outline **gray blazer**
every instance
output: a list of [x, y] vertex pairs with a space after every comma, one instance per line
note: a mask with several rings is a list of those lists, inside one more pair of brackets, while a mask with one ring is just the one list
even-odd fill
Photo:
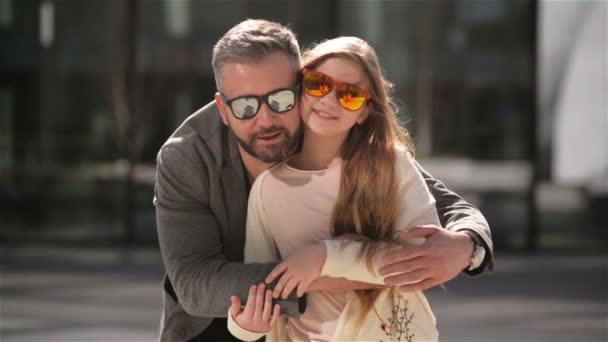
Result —
[[[164, 306], [161, 322], [160, 341], [186, 341], [200, 334], [211, 322], [214, 317], [226, 317], [230, 306], [229, 295], [238, 294], [244, 301], [250, 285], [262, 281], [275, 264], [242, 264], [243, 255], [248, 194], [250, 186], [240, 156], [236, 141], [222, 121], [216, 105], [212, 102], [191, 115], [172, 135], [158, 152], [154, 203], [156, 210], [157, 227], [160, 247], [166, 271], [164, 282]], [[446, 229], [470, 231], [472, 237], [484, 244], [488, 253], [483, 265], [475, 272], [479, 273], [493, 263], [492, 244], [489, 227], [481, 212], [419, 168], [437, 201], [437, 209], [442, 224]], [[294, 296], [281, 304], [283, 310], [294, 318], [299, 315], [298, 303]]]

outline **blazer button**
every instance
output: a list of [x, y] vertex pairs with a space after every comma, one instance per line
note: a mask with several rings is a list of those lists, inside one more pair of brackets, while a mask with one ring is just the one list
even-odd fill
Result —
[[178, 337], [183, 338], [185, 335], [185, 329], [181, 328], [177, 328], [175, 332], [175, 333]]

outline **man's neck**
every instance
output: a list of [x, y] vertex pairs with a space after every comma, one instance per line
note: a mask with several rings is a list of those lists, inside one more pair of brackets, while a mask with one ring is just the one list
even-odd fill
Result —
[[250, 154], [246, 151], [239, 145], [239, 151], [249, 180], [252, 184], [258, 176], [264, 171], [274, 165], [273, 163], [265, 163]]

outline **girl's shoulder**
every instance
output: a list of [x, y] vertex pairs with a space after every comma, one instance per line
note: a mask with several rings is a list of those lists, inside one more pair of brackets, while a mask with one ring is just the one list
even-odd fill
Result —
[[274, 165], [264, 171], [257, 177], [252, 185], [251, 192], [261, 192], [272, 191], [281, 190], [281, 188], [289, 185], [293, 179], [299, 177], [298, 173], [294, 173], [292, 168], [287, 164], [291, 157]]
[[401, 145], [397, 145], [395, 148], [396, 154], [396, 166], [398, 169], [409, 168], [415, 168], [415, 160], [413, 155], [412, 154], [406, 147]]
[[261, 173], [254, 181], [251, 188], [252, 191], [256, 190], [258, 191], [263, 188], [265, 183], [267, 183], [269, 179], [276, 178], [282, 171], [286, 166], [287, 160], [286, 160], [272, 166]]

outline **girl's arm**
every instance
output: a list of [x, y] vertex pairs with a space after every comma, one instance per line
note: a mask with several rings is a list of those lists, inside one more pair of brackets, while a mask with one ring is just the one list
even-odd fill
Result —
[[345, 278], [337, 278], [325, 276], [321, 276], [314, 281], [310, 284], [307, 290], [309, 292], [322, 290], [330, 292], [339, 292], [359, 290], [370, 289], [374, 289], [382, 286], [374, 284], [349, 280]]
[[[382, 257], [387, 253], [404, 247], [397, 245], [390, 245], [386, 244], [372, 258], [371, 267], [362, 255], [362, 242], [350, 240], [347, 237], [343, 239], [326, 240], [310, 245], [293, 254], [286, 260], [276, 266], [266, 279], [266, 282], [273, 281], [277, 276], [281, 277], [274, 291], [275, 298], [281, 294], [284, 299], [296, 288], [298, 296], [303, 294], [314, 280], [322, 276], [346, 279], [379, 286], [384, 286], [384, 275], [380, 275], [379, 269], [382, 264]], [[396, 168], [399, 179], [399, 197], [401, 201], [400, 215], [395, 226], [401, 231], [413, 226], [429, 224], [439, 225], [439, 221], [435, 207], [435, 202], [416, 167], [413, 161], [405, 151], [399, 151]], [[421, 244], [425, 239], [409, 241], [414, 244]]]
[[[267, 289], [265, 283], [250, 286], [248, 297], [243, 311], [239, 296], [231, 296], [231, 307], [228, 313], [228, 329], [232, 335], [244, 341], [256, 341], [272, 330], [276, 324], [280, 313], [280, 308], [278, 304], [272, 305], [272, 291]], [[244, 263], [260, 263], [280, 260], [280, 256], [274, 240], [267, 230], [267, 223], [262, 202], [261, 189], [266, 172], [258, 177], [252, 186], [249, 199], [246, 228], [246, 239], [244, 251]]]

